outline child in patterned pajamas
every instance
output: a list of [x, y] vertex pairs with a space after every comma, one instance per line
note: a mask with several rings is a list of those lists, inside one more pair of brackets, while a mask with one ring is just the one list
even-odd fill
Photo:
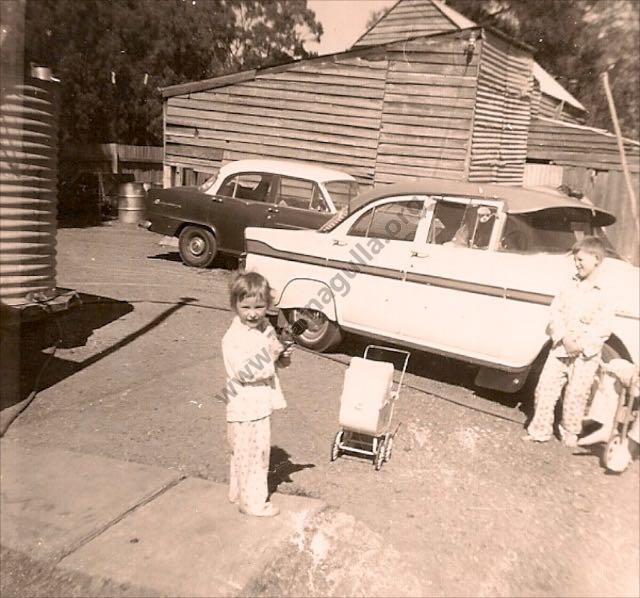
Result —
[[600, 282], [600, 267], [605, 255], [604, 243], [598, 237], [587, 236], [576, 243], [572, 250], [577, 272], [568, 285], [553, 300], [550, 311], [550, 322], [547, 331], [552, 341], [552, 347], [539, 379], [535, 394], [535, 412], [524, 439], [541, 442], [551, 439], [553, 433], [554, 409], [564, 387], [562, 419], [559, 429], [563, 444], [575, 448], [581, 430], [586, 405], [600, 362], [602, 348], [611, 333], [614, 314], [613, 304]]
[[267, 310], [271, 304], [271, 289], [265, 278], [254, 272], [237, 274], [233, 279], [230, 288], [230, 302], [236, 316], [222, 339], [223, 358], [227, 375], [226, 399], [227, 433], [231, 451], [229, 501], [239, 504], [240, 512], [256, 516], [276, 516], [280, 510], [268, 500], [267, 480], [270, 451], [270, 417], [272, 410], [287, 407], [276, 372], [276, 362], [285, 366], [291, 351], [281, 344], [266, 317]]

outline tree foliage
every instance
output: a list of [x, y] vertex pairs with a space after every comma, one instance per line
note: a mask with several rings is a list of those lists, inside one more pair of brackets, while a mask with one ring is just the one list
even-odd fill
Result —
[[584, 105], [588, 112], [588, 124], [612, 130], [611, 119], [601, 78], [603, 71], [608, 70], [615, 103], [623, 133], [637, 139], [640, 129], [639, 110], [640, 72], [638, 59], [640, 12], [640, 1], [631, 0], [447, 0], [450, 6], [480, 25], [495, 28], [523, 41], [533, 47], [535, 59]]
[[323, 29], [306, 5], [306, 0], [271, 0], [267, 2], [238, 0], [28, 0], [25, 23], [25, 62], [50, 66], [61, 81], [61, 143], [113, 142], [152, 145], [162, 144], [162, 100], [158, 88], [170, 85], [214, 77], [247, 68], [262, 66], [309, 56], [302, 45], [307, 36], [319, 41]]

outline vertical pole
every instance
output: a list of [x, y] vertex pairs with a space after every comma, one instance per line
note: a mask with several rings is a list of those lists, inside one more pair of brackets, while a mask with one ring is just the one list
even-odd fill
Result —
[[640, 241], [640, 223], [638, 219], [638, 212], [636, 199], [628, 167], [624, 150], [624, 146], [616, 110], [613, 98], [609, 84], [608, 73], [605, 71], [602, 76], [605, 92], [609, 106], [617, 140], [623, 172], [626, 184], [636, 231], [636, 242]]

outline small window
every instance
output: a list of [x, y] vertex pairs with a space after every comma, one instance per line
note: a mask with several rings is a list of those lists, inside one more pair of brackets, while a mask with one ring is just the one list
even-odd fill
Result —
[[357, 220], [351, 228], [348, 234], [352, 236], [359, 236], [391, 240], [413, 241], [422, 212], [423, 201], [419, 200], [396, 202], [381, 205], [367, 212]]
[[374, 209], [369, 209], [361, 216], [357, 219], [348, 232], [348, 236], [366, 237], [367, 235], [374, 211]]
[[439, 201], [436, 206], [427, 239], [428, 243], [458, 247], [467, 247], [479, 249], [488, 248], [496, 218], [496, 208], [492, 206], [473, 205], [446, 201]]
[[274, 175], [265, 173], [243, 173], [230, 176], [224, 183], [217, 194], [227, 197], [263, 202], [270, 202], [271, 189], [275, 178]]
[[287, 177], [281, 177], [280, 182], [280, 188], [276, 198], [276, 203], [279, 205], [303, 209], [310, 209], [314, 197], [319, 197], [318, 201], [314, 202], [313, 209], [321, 207], [324, 202], [320, 203], [321, 196], [318, 188], [317, 192], [317, 196], [315, 195], [317, 187], [315, 183], [311, 181]]

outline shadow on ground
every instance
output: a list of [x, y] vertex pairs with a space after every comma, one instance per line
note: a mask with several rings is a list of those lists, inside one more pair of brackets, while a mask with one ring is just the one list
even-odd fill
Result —
[[310, 463], [306, 464], [299, 464], [291, 462], [289, 453], [285, 450], [277, 446], [271, 447], [268, 480], [268, 486], [269, 494], [275, 493], [281, 483], [292, 483], [291, 474], [301, 471], [305, 469], [315, 467], [315, 464]]
[[[529, 418], [532, 409], [531, 392], [530, 386], [517, 393], [508, 393], [479, 387], [475, 383], [475, 378], [478, 370], [476, 366], [457, 360], [409, 348], [411, 354], [407, 368], [407, 372], [416, 376], [465, 388], [473, 392], [476, 396], [499, 404], [509, 408], [517, 408]], [[349, 356], [363, 356], [368, 344], [378, 344], [404, 350], [404, 347], [387, 343], [377, 343], [356, 335], [347, 335], [336, 351]], [[373, 352], [369, 355], [374, 358], [392, 362], [397, 371], [401, 371], [404, 357], [400, 354], [396, 357]]]
[[[209, 268], [204, 269], [207, 270], [214, 269], [233, 270], [238, 269], [238, 259], [234, 257], [226, 255], [218, 254]], [[163, 248], [162, 252], [155, 255], [149, 255], [147, 259], [154, 260], [165, 261], [181, 263], [182, 261], [178, 251], [173, 251]]]
[[3, 391], [0, 403], [0, 410], [11, 407], [28, 398], [32, 393], [41, 391], [108, 356], [150, 331], [179, 309], [195, 300], [186, 296], [170, 306], [148, 323], [109, 346], [81, 361], [60, 358], [55, 352], [59, 349], [71, 349], [85, 346], [94, 331], [116, 320], [133, 311], [134, 307], [131, 303], [97, 295], [80, 294], [82, 304], [63, 313], [33, 322], [24, 322], [12, 330], [3, 331], [3, 357], [11, 355], [11, 359], [3, 359]]
[[134, 309], [130, 303], [90, 294], [80, 294], [82, 304], [60, 314], [45, 317], [39, 320], [24, 322], [3, 334], [3, 341], [11, 346], [11, 372], [3, 372], [3, 376], [13, 374], [14, 384], [4, 392], [0, 401], [0, 409], [10, 407], [28, 397], [35, 388], [42, 390], [53, 385], [84, 367], [83, 363], [60, 358], [54, 353], [59, 349], [70, 349], [85, 346], [94, 331], [120, 318]]

